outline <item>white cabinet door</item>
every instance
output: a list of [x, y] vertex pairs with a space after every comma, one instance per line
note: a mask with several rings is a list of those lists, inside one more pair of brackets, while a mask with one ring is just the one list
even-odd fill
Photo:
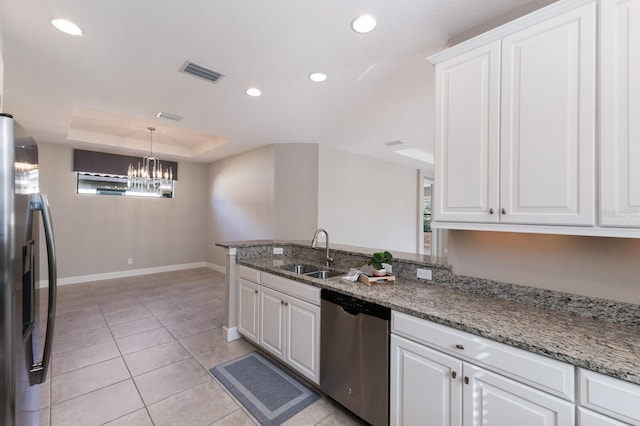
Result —
[[498, 191], [500, 96], [500, 40], [440, 63], [436, 67], [436, 108], [435, 177], [433, 211], [435, 221], [498, 222]]
[[639, 227], [640, 221], [640, 42], [640, 0], [607, 0], [601, 2], [600, 35], [601, 74], [600, 83], [600, 158], [601, 162], [600, 209], [600, 224], [604, 226], [616, 226]]
[[285, 317], [286, 313], [284, 305], [286, 297], [284, 294], [262, 286], [260, 293], [260, 301], [259, 344], [264, 348], [280, 359], [284, 359], [285, 331]]
[[424, 424], [449, 426], [462, 425], [462, 361], [436, 351], [398, 336], [391, 334], [390, 397], [390, 425], [420, 425]]
[[238, 332], [248, 339], [257, 343], [258, 339], [259, 307], [259, 285], [246, 280], [242, 278], [238, 278], [238, 305], [237, 312]]
[[470, 364], [464, 363], [463, 420], [465, 426], [511, 426], [516, 425], [539, 426], [575, 426], [575, 407], [572, 403], [565, 401], [532, 388]]
[[578, 426], [626, 426], [629, 424], [620, 422], [611, 418], [587, 409], [582, 407], [578, 407]]
[[315, 383], [319, 384], [320, 352], [320, 307], [311, 304], [292, 297], [287, 297], [285, 304], [287, 314], [286, 323], [286, 337], [285, 362]]
[[595, 139], [596, 117], [595, 112], [596, 68], [596, 3], [594, 2], [527, 28], [502, 39], [500, 166], [500, 221], [504, 223], [572, 225], [595, 225]]
[[578, 396], [580, 406], [588, 408], [631, 425], [640, 426], [640, 385], [635, 384], [591, 371], [580, 368], [578, 369], [579, 381], [579, 389]]

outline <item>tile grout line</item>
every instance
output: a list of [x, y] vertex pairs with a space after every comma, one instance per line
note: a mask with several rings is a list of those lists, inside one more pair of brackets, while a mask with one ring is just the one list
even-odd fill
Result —
[[[129, 378], [132, 382], [147, 414], [153, 426], [155, 426], [155, 423], [142, 396], [137, 384], [131, 371], [125, 359], [114, 335], [108, 323], [107, 322], [107, 327], [112, 337], [123, 363], [129, 374]], [[115, 419], [108, 421], [111, 422], [136, 412], [137, 410], [133, 411]], [[106, 318], [104, 318], [104, 312], [102, 308], [101, 304], [96, 301], [101, 312], [106, 324]]]
[[[82, 368], [90, 367], [105, 362], [119, 358], [124, 362], [129, 377], [122, 380], [63, 401], [59, 401], [56, 405], [100, 390], [105, 388], [125, 381], [131, 379], [141, 400], [151, 422], [155, 424], [152, 418], [147, 405], [142, 397], [141, 392], [129, 366], [126, 362], [122, 350], [118, 344], [118, 339], [137, 335], [155, 330], [162, 330], [172, 337], [187, 354], [187, 358], [170, 363], [167, 366], [187, 360], [191, 362], [195, 362], [195, 365], [205, 370], [205, 376], [220, 386], [226, 394], [229, 394], [226, 388], [219, 383], [213, 375], [211, 375], [207, 367], [197, 359], [195, 354], [180, 340], [203, 333], [220, 328], [218, 322], [207, 314], [206, 310], [198, 310], [197, 308], [208, 303], [202, 303], [194, 308], [207, 320], [214, 325], [212, 328], [185, 335], [186, 336], [179, 337], [168, 329], [166, 325], [159, 321], [159, 316], [185, 309], [184, 307], [160, 313], [156, 313], [149, 307], [148, 303], [153, 303], [143, 301], [142, 296], [140, 292], [136, 292], [135, 301], [135, 305], [143, 306], [148, 311], [150, 315], [142, 318], [136, 318], [116, 324], [109, 324], [104, 309], [104, 305], [115, 303], [110, 298], [107, 294], [99, 294], [95, 285], [87, 283], [89, 291], [88, 295], [91, 301], [95, 303], [98, 309], [110, 336], [116, 347], [119, 356], [67, 371], [61, 374], [66, 374]], [[154, 318], [159, 324], [158, 329], [146, 330], [126, 336], [116, 338], [112, 329], [113, 326], [146, 318]], [[173, 293], [182, 289], [189, 292], [193, 292], [193, 297], [190, 293], [187, 298], [197, 298], [198, 290], [206, 291], [209, 285], [195, 284], [201, 281], [206, 283], [210, 280], [200, 277], [197, 279], [192, 279], [181, 283], [182, 285], [174, 285], [170, 282], [156, 287], [162, 289], [163, 287]], [[253, 416], [247, 413], [243, 406], [236, 401], [234, 397], [230, 395], [237, 408], [230, 413], [215, 420], [214, 423], [240, 410], [253, 422], [255, 423]], [[109, 422], [114, 421], [138, 411], [140, 409], [136, 409], [119, 417], [109, 420]], [[51, 424], [51, 419], [53, 404], [49, 403], [49, 423]], [[107, 342], [107, 340], [80, 347], [75, 349], [80, 349], [98, 344]], [[176, 395], [184, 391], [183, 390], [153, 403], [154, 404]], [[162, 345], [161, 343], [133, 352], [134, 353], [154, 347]], [[209, 294], [217, 301], [220, 295], [214, 293]], [[160, 301], [164, 299], [156, 294], [153, 301]], [[188, 318], [187, 320], [175, 323], [191, 321]], [[117, 290], [112, 293], [117, 296]], [[134, 306], [129, 309], [136, 309]], [[147, 290], [151, 286], [146, 286]], [[213, 309], [218, 309], [214, 305]], [[54, 399], [50, 397], [50, 402]], [[53, 387], [51, 382], [50, 386]]]

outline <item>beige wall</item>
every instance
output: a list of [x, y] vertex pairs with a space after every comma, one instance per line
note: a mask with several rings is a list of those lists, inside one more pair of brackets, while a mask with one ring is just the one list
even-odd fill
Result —
[[209, 237], [210, 243], [207, 256], [209, 262], [220, 266], [224, 265], [224, 250], [214, 246], [215, 242], [260, 239], [292, 239], [311, 238], [316, 227], [317, 209], [317, 146], [302, 144], [279, 144], [260, 148], [214, 162], [209, 166]]
[[[210, 190], [210, 238], [211, 242], [253, 239], [272, 239], [311, 240], [315, 229], [322, 226], [330, 232], [330, 242], [376, 248], [415, 252], [418, 239], [416, 219], [418, 186], [417, 170], [314, 144], [277, 144], [214, 162], [209, 168]], [[224, 265], [224, 252], [212, 244], [208, 251], [208, 261], [217, 265]], [[377, 182], [382, 198], [381, 202], [373, 200], [370, 189], [372, 182]]]
[[528, 234], [470, 231], [449, 231], [449, 241], [448, 258], [456, 273], [524, 285], [632, 303], [640, 304], [640, 240], [615, 238]]
[[216, 161], [209, 166], [208, 227], [209, 231], [207, 260], [216, 265], [225, 265], [223, 249], [214, 246], [215, 242], [254, 239], [274, 239], [274, 174], [275, 166], [273, 145]]
[[276, 208], [275, 223], [275, 237], [279, 239], [298, 240], [311, 240], [318, 223], [318, 144], [277, 144], [275, 148], [275, 204]]
[[[39, 144], [40, 180], [41, 191], [47, 194], [51, 208], [58, 259], [58, 277], [63, 278], [206, 261], [206, 217], [207, 165], [179, 162], [179, 181], [176, 182], [175, 199], [155, 199], [131, 197], [84, 195], [76, 194], [76, 176], [72, 169], [72, 148], [64, 145], [50, 144]], [[128, 266], [127, 259], [133, 257], [133, 264]], [[41, 258], [41, 270], [46, 267]]]
[[0, 26], [0, 112], [3, 111], [4, 95], [4, 71], [3, 50], [3, 40], [2, 29]]
[[332, 242], [357, 246], [409, 252], [418, 252], [418, 244], [422, 244], [417, 217], [419, 209], [418, 200], [421, 189], [417, 170], [391, 163], [320, 145], [318, 197], [319, 202], [318, 225], [329, 230]]

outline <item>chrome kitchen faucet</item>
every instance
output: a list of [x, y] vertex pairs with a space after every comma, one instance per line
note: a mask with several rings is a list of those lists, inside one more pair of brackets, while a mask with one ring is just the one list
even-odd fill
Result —
[[319, 234], [319, 233], [323, 232], [325, 234], [326, 252], [326, 266], [330, 268], [330, 263], [334, 260], [333, 258], [329, 256], [329, 236], [328, 232], [324, 229], [320, 228], [316, 230], [311, 243], [312, 248], [316, 248], [317, 238]]

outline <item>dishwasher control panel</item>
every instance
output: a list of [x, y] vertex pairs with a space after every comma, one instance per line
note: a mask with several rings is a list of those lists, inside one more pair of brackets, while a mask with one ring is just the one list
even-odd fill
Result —
[[331, 302], [341, 307], [346, 311], [355, 315], [356, 314], [361, 313], [386, 320], [390, 320], [391, 310], [389, 308], [370, 302], [330, 290], [322, 289], [321, 294], [321, 299]]

